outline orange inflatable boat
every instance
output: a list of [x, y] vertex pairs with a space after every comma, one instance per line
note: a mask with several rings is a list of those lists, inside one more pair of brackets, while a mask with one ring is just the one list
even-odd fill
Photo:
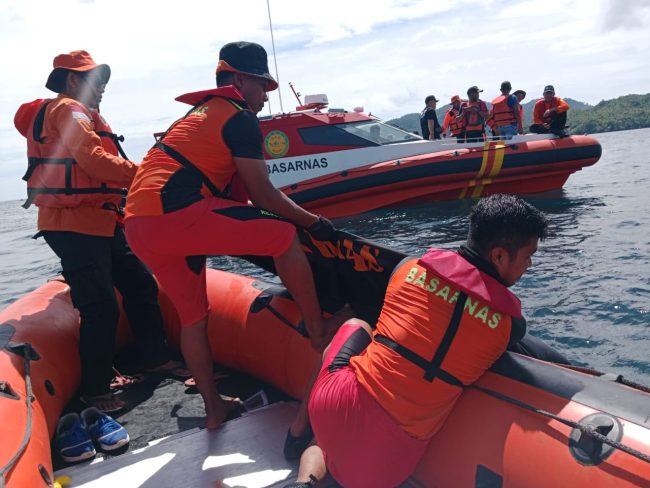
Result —
[[[508, 352], [476, 384], [465, 391], [442, 430], [432, 440], [425, 457], [409, 481], [412, 486], [435, 487], [635, 487], [650, 486], [650, 393], [620, 378], [553, 364]], [[78, 316], [72, 305], [67, 284], [53, 280], [15, 302], [0, 313], [0, 463], [1, 486], [17, 488], [53, 486], [50, 440], [63, 407], [72, 399], [81, 379], [77, 352]], [[308, 345], [297, 308], [282, 287], [239, 275], [209, 269], [207, 277], [210, 306], [209, 329], [210, 345], [216, 362], [249, 373], [276, 386], [296, 398], [301, 398], [317, 356]], [[343, 283], [339, 288], [356, 290], [360, 310], [364, 301], [380, 295], [391, 266], [401, 256], [365, 242], [347, 242], [345, 238], [336, 243], [314, 243], [306, 248], [346, 280], [347, 271], [361, 276], [369, 285]], [[169, 301], [161, 293], [161, 302], [170, 342], [177, 343], [178, 322]], [[379, 308], [366, 303], [367, 318]], [[126, 323], [119, 324], [124, 338]], [[346, 297], [332, 297], [334, 303]]]

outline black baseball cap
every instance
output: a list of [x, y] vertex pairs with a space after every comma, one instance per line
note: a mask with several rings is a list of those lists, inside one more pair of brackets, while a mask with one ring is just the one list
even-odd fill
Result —
[[471, 92], [482, 92], [483, 90], [478, 88], [478, 86], [471, 86], [467, 91], [468, 95]]
[[430, 95], [425, 98], [425, 104], [429, 103], [430, 101], [434, 101], [438, 102], [439, 101], [434, 95]]
[[553, 85], [549, 85], [545, 86], [543, 93], [545, 93], [550, 92], [555, 93], [555, 90]]
[[219, 61], [216, 69], [217, 73], [224, 71], [234, 72], [256, 77], [263, 78], [269, 81], [268, 92], [278, 88], [278, 84], [269, 72], [267, 53], [265, 49], [257, 43], [242, 41], [225, 44], [221, 49], [219, 55]]

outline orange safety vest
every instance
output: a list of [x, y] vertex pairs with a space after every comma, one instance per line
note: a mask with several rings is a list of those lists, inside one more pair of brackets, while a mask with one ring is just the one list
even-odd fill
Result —
[[124, 159], [129, 159], [119, 143], [124, 141], [124, 136], [115, 134], [108, 123], [100, 113], [98, 110], [91, 110], [91, 115], [95, 128], [95, 132], [100, 138], [102, 143], [102, 147], [109, 153], [116, 156], [120, 156]]
[[492, 107], [491, 115], [497, 127], [509, 125], [515, 125], [517, 121], [514, 112], [513, 107], [508, 106], [507, 102], [508, 100], [508, 96], [502, 95], [495, 98], [492, 102], [493, 106]]
[[443, 128], [446, 132], [447, 125], [449, 127], [453, 136], [455, 136], [461, 133], [465, 130], [465, 120], [462, 116], [462, 110], [459, 106], [458, 110], [452, 107], [448, 111], [445, 117], [448, 121], [448, 124]]
[[481, 99], [475, 102], [467, 101], [462, 102], [461, 108], [465, 121], [465, 131], [483, 131], [485, 126], [485, 120], [478, 112], [467, 110], [466, 109], [473, 107], [479, 107], [479, 111], [487, 112], [487, 106]]
[[[47, 109], [50, 99], [38, 99], [21, 106], [15, 119], [16, 127], [27, 140], [28, 168], [23, 178], [27, 183], [27, 199], [22, 207], [28, 208], [32, 203], [40, 207], [67, 208], [86, 206], [108, 209], [115, 209], [128, 190], [91, 178], [80, 168], [60, 140], [50, 140], [42, 134]], [[93, 113], [78, 103], [74, 108], [89, 119], [93, 119]]]
[[[228, 86], [180, 96], [177, 100], [194, 105], [189, 112], [170, 126], [147, 154], [138, 169], [130, 190], [125, 209], [126, 219], [135, 216], [154, 216], [180, 209], [203, 198], [212, 196], [247, 201], [248, 197], [236, 176], [236, 169], [231, 153], [222, 136], [222, 128], [238, 111], [245, 110], [243, 98], [233, 86]], [[162, 197], [168, 185], [183, 185], [185, 200], [171, 203]], [[174, 178], [181, 170], [184, 174], [184, 178]]]
[[514, 321], [522, 321], [520, 302], [503, 284], [477, 268], [455, 252], [432, 249], [421, 258], [407, 261], [394, 271], [389, 283], [373, 341], [361, 355], [353, 357], [350, 363], [359, 382], [393, 419], [409, 434], [419, 439], [428, 439], [439, 430], [465, 386], [474, 382], [498, 359], [508, 346]]

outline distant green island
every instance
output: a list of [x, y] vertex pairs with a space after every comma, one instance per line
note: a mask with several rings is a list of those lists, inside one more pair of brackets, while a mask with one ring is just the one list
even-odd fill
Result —
[[[588, 134], [650, 127], [650, 94], [639, 95], [631, 94], [614, 99], [601, 101], [594, 106], [569, 98], [564, 98], [571, 107], [568, 117], [568, 123], [572, 134]], [[410, 113], [395, 119], [390, 119], [387, 123], [410, 132], [420, 132], [419, 113]], [[524, 104], [524, 125], [526, 129], [532, 124], [533, 107], [538, 98], [536, 98]], [[450, 107], [446, 104], [436, 110], [440, 123], [442, 123], [445, 113]]]

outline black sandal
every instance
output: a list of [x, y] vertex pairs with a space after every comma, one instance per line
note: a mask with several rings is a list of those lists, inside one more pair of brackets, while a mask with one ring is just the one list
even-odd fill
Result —
[[310, 425], [302, 435], [297, 437], [292, 435], [290, 429], [288, 430], [284, 445], [283, 452], [286, 459], [290, 461], [298, 460], [309, 445], [313, 437], [313, 432]]
[[310, 474], [309, 477], [310, 477], [310, 481], [304, 482], [297, 482], [297, 481], [290, 484], [284, 486], [283, 488], [311, 488], [315, 486], [318, 481], [317, 478]]

